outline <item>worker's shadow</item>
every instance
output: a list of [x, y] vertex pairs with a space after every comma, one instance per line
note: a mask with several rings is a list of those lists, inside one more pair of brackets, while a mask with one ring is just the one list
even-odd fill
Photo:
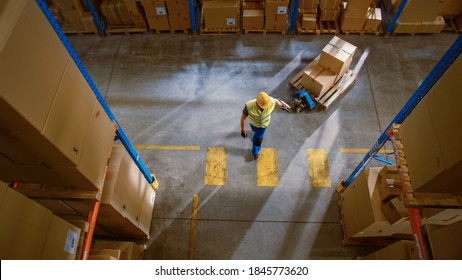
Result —
[[252, 142], [253, 132], [249, 131], [251, 132], [247, 132], [249, 136], [245, 139], [238, 133], [233, 132], [228, 134], [228, 139], [232, 138], [237, 140], [232, 142], [237, 144], [230, 146], [225, 146], [226, 149], [228, 154], [244, 158], [245, 162], [249, 162], [254, 161], [254, 159], [252, 153]]

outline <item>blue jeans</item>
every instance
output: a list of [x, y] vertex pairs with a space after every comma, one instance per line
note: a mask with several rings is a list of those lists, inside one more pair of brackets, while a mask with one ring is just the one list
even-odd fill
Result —
[[254, 133], [254, 135], [252, 141], [253, 145], [252, 149], [252, 153], [253, 155], [257, 155], [259, 152], [261, 148], [261, 145], [265, 131], [266, 131], [266, 127], [264, 128], [259, 128], [254, 126], [250, 124], [251, 128]]

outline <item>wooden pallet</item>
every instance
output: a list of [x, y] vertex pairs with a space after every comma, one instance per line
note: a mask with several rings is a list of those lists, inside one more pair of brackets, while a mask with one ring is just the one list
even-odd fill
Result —
[[148, 31], [148, 29], [147, 28], [143, 28], [132, 26], [107, 26], [105, 32], [106, 35], [113, 34], [118, 34], [125, 33], [123, 34], [140, 33], [147, 33]]
[[169, 29], [163, 30], [159, 30], [155, 29], [157, 30], [151, 30], [152, 32], [157, 34], [166, 33], [174, 34], [177, 33], [182, 33], [186, 34], [189, 33], [189, 29], [185, 29], [175, 30]]
[[453, 19], [444, 19], [445, 21], [445, 26], [442, 31], [443, 32], [449, 32], [458, 33], [462, 32], [462, 27], [460, 28], [458, 27]]
[[201, 34], [239, 34], [240, 32], [239, 28], [213, 28], [215, 29], [207, 28], [202, 28], [201, 26], [200, 33]]
[[340, 32], [340, 30], [339, 25], [337, 20], [333, 21], [320, 21], [318, 18], [318, 27], [321, 34], [326, 33], [335, 34], [339, 34]]
[[247, 35], [249, 33], [261, 33], [265, 35], [269, 33], [281, 33], [279, 34], [284, 35], [286, 34], [286, 30], [243, 30], [245, 35]]
[[[336, 99], [347, 91], [353, 84], [356, 80], [356, 74], [353, 70], [348, 70], [343, 76], [343, 77], [339, 79], [333, 87], [326, 92], [320, 96], [315, 96], [309, 92], [310, 96], [324, 109], [327, 109]], [[302, 86], [301, 82], [305, 69], [309, 68], [313, 64], [317, 64], [319, 60], [320, 56], [318, 56], [310, 63], [303, 69], [298, 73], [289, 81], [289, 85], [294, 87], [299, 90], [306, 89]]]
[[396, 163], [402, 178], [402, 183], [406, 192], [404, 196], [404, 200], [406, 207], [421, 208], [429, 207], [448, 208], [462, 208], [462, 195], [458, 194], [440, 193], [427, 193], [415, 191], [413, 190], [411, 178], [407, 164], [405, 150], [402, 142], [400, 132], [400, 125], [395, 125], [392, 127], [393, 143], [393, 147], [395, 151]]
[[342, 33], [346, 34], [344, 35], [355, 34], [363, 35], [368, 34], [375, 34], [373, 35], [377, 36], [384, 33], [382, 25], [379, 25], [379, 28], [375, 31], [357, 30], [342, 30]]

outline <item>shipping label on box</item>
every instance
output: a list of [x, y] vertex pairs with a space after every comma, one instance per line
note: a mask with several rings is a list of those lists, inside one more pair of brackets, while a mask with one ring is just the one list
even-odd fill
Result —
[[235, 26], [236, 24], [236, 18], [226, 18], [226, 25], [229, 26]]
[[287, 12], [287, 6], [278, 6], [277, 9], [277, 14], [286, 14]]
[[167, 13], [165, 7], [156, 7], [156, 14], [160, 16], [164, 16], [168, 14]]

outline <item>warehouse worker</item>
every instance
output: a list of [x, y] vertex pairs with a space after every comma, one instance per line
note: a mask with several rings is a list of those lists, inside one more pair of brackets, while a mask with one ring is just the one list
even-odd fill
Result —
[[243, 138], [247, 138], [247, 134], [245, 130], [245, 121], [248, 116], [250, 126], [254, 134], [252, 141], [253, 145], [252, 149], [252, 153], [255, 160], [258, 160], [262, 141], [266, 129], [270, 123], [272, 113], [276, 104], [280, 108], [288, 111], [291, 107], [280, 99], [275, 99], [267, 94], [266, 92], [259, 92], [256, 99], [251, 100], [246, 102], [243, 110], [240, 123], [241, 127], [241, 135]]

